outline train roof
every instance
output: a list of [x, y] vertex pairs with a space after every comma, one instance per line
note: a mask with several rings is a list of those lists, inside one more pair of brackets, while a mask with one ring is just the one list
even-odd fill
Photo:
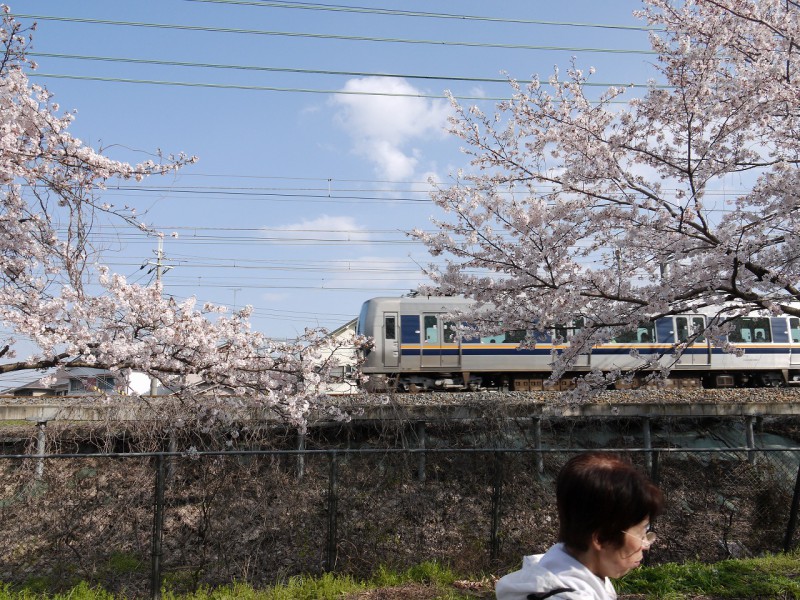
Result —
[[399, 308], [404, 307], [413, 307], [416, 309], [444, 310], [445, 311], [471, 306], [475, 301], [459, 296], [411, 296], [407, 297], [378, 297], [367, 300], [365, 304], [381, 305], [385, 307], [392, 306]]

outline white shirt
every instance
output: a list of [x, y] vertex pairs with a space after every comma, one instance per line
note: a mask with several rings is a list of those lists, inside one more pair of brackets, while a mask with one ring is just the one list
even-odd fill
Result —
[[544, 593], [561, 588], [570, 588], [570, 591], [564, 591], [549, 597], [553, 600], [616, 600], [617, 595], [610, 580], [596, 576], [580, 562], [565, 552], [563, 544], [556, 544], [544, 554], [524, 556], [522, 568], [501, 578], [496, 585], [495, 591], [497, 600], [526, 600], [529, 593]]

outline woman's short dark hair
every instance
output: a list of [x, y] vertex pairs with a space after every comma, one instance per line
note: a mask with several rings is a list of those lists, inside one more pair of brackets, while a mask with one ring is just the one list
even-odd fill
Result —
[[558, 475], [556, 492], [560, 526], [559, 539], [568, 547], [581, 551], [588, 549], [592, 536], [596, 531], [600, 542], [621, 546], [624, 542], [624, 531], [648, 517], [652, 520], [662, 512], [663, 498], [661, 491], [642, 473], [631, 464], [614, 454], [593, 452], [576, 455], [567, 462]]

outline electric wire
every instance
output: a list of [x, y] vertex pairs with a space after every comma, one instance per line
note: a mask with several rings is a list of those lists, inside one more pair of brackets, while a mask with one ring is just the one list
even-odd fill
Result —
[[[447, 96], [441, 94], [409, 93], [400, 93], [331, 89], [297, 88], [235, 84], [202, 83], [196, 82], [136, 79], [113, 77], [103, 77], [31, 72], [27, 76], [35, 78], [91, 81], [109, 83], [147, 84], [152, 85], [232, 90], [277, 92], [337, 95], [404, 97], [432, 99], [447, 99]], [[498, 101], [507, 100], [507, 97], [468, 96], [458, 94], [453, 96], [462, 100], [487, 101]]]
[[494, 17], [446, 13], [438, 13], [392, 9], [322, 4], [301, 2], [259, 1], [246, 0], [184, 0], [193, 2], [277, 8], [367, 14], [456, 20], [465, 21], [477, 21], [499, 23], [556, 26], [638, 31], [653, 31], [659, 29], [654, 27], [629, 25], [549, 21], [513, 18]]
[[556, 51], [578, 53], [600, 53], [646, 55], [656, 55], [656, 51], [641, 49], [597, 48], [589, 47], [541, 45], [438, 40], [357, 36], [303, 32], [270, 31], [265, 30], [157, 23], [96, 19], [15, 13], [13, 17], [45, 21], [52, 21], [83, 24], [135, 27], [170, 30], [245, 35], [268, 36], [333, 40], [421, 45], [431, 45], [442, 47], [492, 48], [498, 49], [542, 51]]
[[[272, 72], [311, 75], [332, 75], [337, 76], [360, 77], [393, 78], [415, 80], [450, 81], [459, 82], [509, 84], [509, 78], [497, 78], [466, 76], [438, 75], [423, 75], [419, 74], [330, 70], [262, 66], [212, 63], [200, 63], [181, 61], [135, 58], [31, 52], [27, 55], [36, 58], [48, 58], [69, 60], [107, 62], [159, 66], [171, 66], [185, 68], [191, 68], [225, 70], [235, 70], [259, 72]], [[583, 85], [590, 87], [601, 87], [605, 88], [613, 86], [638, 88], [661, 87], [669, 87], [648, 84], [592, 82], [587, 81]], [[34, 70], [31, 75], [39, 75]]]

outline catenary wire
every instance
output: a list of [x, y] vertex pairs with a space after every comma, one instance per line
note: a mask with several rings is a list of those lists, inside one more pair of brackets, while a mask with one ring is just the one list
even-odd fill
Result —
[[653, 27], [632, 25], [568, 22], [549, 21], [525, 19], [494, 17], [447, 13], [438, 13], [381, 8], [349, 6], [299, 2], [261, 1], [244, 0], [184, 0], [193, 2], [249, 6], [273, 8], [295, 9], [395, 16], [458, 20], [463, 21], [478, 21], [500, 23], [588, 28], [639, 31], [651, 31], [659, 29]]
[[587, 53], [600, 53], [646, 55], [656, 55], [656, 51], [641, 49], [593, 48], [589, 47], [518, 44], [483, 42], [456, 41], [360, 36], [353, 36], [304, 32], [271, 31], [265, 30], [157, 23], [112, 20], [16, 13], [13, 17], [44, 21], [51, 21], [86, 24], [136, 27], [158, 29], [248, 35], [288, 37], [351, 41], [443, 46], [450, 47], [489, 48], [515, 50], [552, 51]]
[[[117, 83], [140, 84], [212, 89], [275, 92], [306, 93], [310, 94], [371, 96], [394, 97], [404, 97], [434, 99], [444, 99], [448, 97], [442, 94], [400, 93], [331, 89], [297, 88], [270, 86], [262, 86], [235, 84], [224, 84], [178, 81], [156, 80], [109, 77], [86, 76], [31, 72], [27, 76], [35, 78], [75, 80], [91, 81], [109, 83]], [[458, 94], [453, 96], [461, 100], [486, 101], [498, 101], [507, 100], [507, 97], [472, 96]]]
[[[85, 61], [110, 62], [129, 64], [137, 64], [157, 66], [174, 66], [184, 68], [190, 68], [251, 71], [258, 72], [275, 72], [310, 75], [326, 75], [364, 77], [397, 78], [415, 80], [450, 81], [460, 82], [509, 84], [509, 78], [468, 77], [464, 76], [408, 74], [376, 72], [328, 70], [229, 64], [209, 63], [200, 63], [181, 61], [150, 59], [51, 53], [31, 52], [27, 55], [36, 58], [48, 58]], [[621, 87], [644, 88], [654, 87], [659, 88], [666, 88], [671, 86], [643, 84], [627, 82], [623, 83], [591, 82], [587, 81], [583, 85], [590, 87], [609, 87], [614, 86]], [[31, 74], [37, 75], [36, 71]]]

